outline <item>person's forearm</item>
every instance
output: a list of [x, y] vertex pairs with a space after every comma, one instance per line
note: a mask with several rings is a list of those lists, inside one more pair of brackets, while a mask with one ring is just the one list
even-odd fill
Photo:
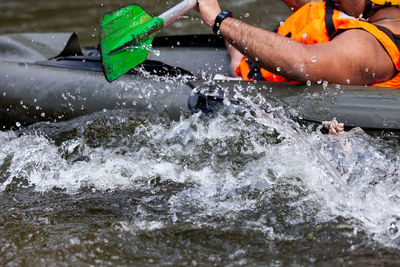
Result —
[[[345, 31], [330, 41], [318, 44], [308, 45], [266, 30], [252, 26], [233, 18], [228, 17], [222, 21], [219, 30], [222, 36], [242, 53], [259, 66], [269, 71], [292, 80], [305, 82], [306, 81], [316, 82], [321, 80], [341, 84], [363, 85], [386, 81], [394, 77], [397, 72], [390, 57], [375, 38], [368, 32], [356, 29]], [[217, 16], [221, 11], [217, 0], [199, 0], [199, 9], [202, 18], [206, 25], [213, 26]], [[287, 4], [300, 2], [292, 0], [284, 0]]]
[[308, 56], [309, 54], [308, 47], [305, 45], [272, 32], [267, 31], [247, 24], [241, 21], [231, 18], [226, 18], [221, 25], [220, 30], [224, 38], [239, 50], [243, 54], [250, 58], [253, 62], [269, 71], [296, 81], [306, 81], [312, 78], [306, 75], [309, 63], [312, 63], [312, 56]]

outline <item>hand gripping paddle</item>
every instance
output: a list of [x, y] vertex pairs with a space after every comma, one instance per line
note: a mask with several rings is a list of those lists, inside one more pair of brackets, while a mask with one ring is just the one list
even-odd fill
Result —
[[197, 0], [184, 0], [158, 17], [153, 17], [148, 14], [139, 6], [135, 4], [108, 13], [103, 16], [101, 21], [100, 48], [102, 63], [106, 79], [111, 82], [138, 65], [144, 61], [151, 47], [152, 41], [155, 35], [165, 27], [197, 5]]

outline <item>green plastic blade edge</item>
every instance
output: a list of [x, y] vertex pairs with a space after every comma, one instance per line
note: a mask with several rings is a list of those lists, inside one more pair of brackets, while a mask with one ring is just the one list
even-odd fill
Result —
[[103, 17], [101, 25], [101, 54], [104, 71], [107, 80], [111, 82], [138, 65], [144, 61], [151, 48], [151, 43], [155, 35], [163, 28], [164, 20], [157, 17], [152, 17], [148, 14], [138, 5], [133, 5], [105, 14]]

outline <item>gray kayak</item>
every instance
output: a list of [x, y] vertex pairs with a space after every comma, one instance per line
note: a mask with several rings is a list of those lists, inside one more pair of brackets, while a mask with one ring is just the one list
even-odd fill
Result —
[[282, 106], [289, 111], [289, 116], [307, 121], [318, 122], [335, 118], [349, 127], [361, 127], [367, 129], [390, 130], [400, 130], [400, 89], [359, 86], [340, 86], [327, 84], [295, 85], [261, 82], [248, 82], [226, 79], [229, 75], [229, 58], [222, 39], [212, 35], [194, 35], [157, 37], [153, 43], [153, 49], [145, 62], [113, 83], [107, 82], [103, 74], [98, 51], [95, 47], [81, 49], [77, 33], [29, 33], [4, 35], [0, 36], [0, 126], [4, 128], [27, 125], [42, 121], [57, 122], [100, 111], [120, 109], [129, 109], [138, 113], [154, 113], [174, 119], [178, 119], [183, 115], [196, 111], [213, 112], [220, 104], [224, 105], [224, 99], [232, 99], [261, 96], [272, 106]]

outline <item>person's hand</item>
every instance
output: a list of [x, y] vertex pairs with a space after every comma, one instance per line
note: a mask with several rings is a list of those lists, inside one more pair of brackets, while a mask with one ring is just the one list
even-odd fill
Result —
[[338, 135], [346, 133], [344, 131], [344, 125], [343, 123], [339, 123], [335, 120], [331, 120], [333, 121], [323, 121], [322, 124], [325, 128], [329, 129], [329, 133], [334, 135]]
[[219, 13], [221, 13], [221, 9], [217, 0], [198, 0], [198, 10], [200, 13], [202, 19], [205, 24], [211, 27], [213, 27], [215, 20]]

